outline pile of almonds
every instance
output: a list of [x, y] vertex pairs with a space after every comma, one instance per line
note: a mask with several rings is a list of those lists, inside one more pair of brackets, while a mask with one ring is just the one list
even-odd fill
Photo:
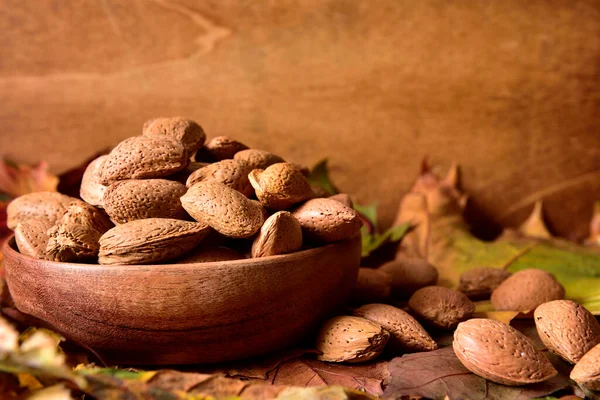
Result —
[[98, 263], [107, 265], [144, 264], [166, 262], [184, 263], [240, 259], [248, 256], [261, 257], [296, 252], [308, 246], [317, 246], [350, 238], [359, 231], [363, 223], [346, 198], [318, 198], [306, 177], [308, 169], [284, 161], [281, 157], [262, 150], [250, 149], [244, 144], [225, 136], [214, 137], [207, 143], [205, 132], [196, 122], [183, 118], [152, 118], [144, 124], [142, 135], [131, 137], [121, 142], [108, 154], [93, 161], [85, 171], [80, 192], [82, 200], [52, 192], [40, 192], [24, 195], [12, 201], [8, 207], [8, 227], [15, 230], [16, 242], [20, 252], [36, 258], [64, 262]]
[[[528, 337], [508, 324], [493, 319], [472, 318], [476, 306], [471, 300], [490, 299], [496, 310], [520, 311], [525, 318], [533, 316], [538, 334], [547, 349], [574, 366], [570, 378], [590, 390], [600, 390], [600, 323], [588, 310], [571, 300], [564, 300], [565, 290], [551, 273], [537, 269], [525, 269], [513, 274], [501, 269], [481, 268], [468, 271], [461, 276], [458, 290], [432, 285], [437, 276], [435, 269], [422, 260], [397, 259], [376, 269], [362, 268], [353, 299], [354, 303], [363, 305], [352, 309], [352, 316], [337, 316], [325, 322], [318, 335], [315, 347], [322, 353], [317, 357], [323, 361], [356, 363], [374, 359], [386, 349], [393, 355], [434, 350], [439, 346], [429, 333], [453, 331], [453, 349], [460, 362], [472, 372], [493, 382], [514, 386], [543, 382], [557, 375], [557, 371], [543, 352]], [[407, 292], [409, 296], [406, 310], [388, 304], [407, 297]]]

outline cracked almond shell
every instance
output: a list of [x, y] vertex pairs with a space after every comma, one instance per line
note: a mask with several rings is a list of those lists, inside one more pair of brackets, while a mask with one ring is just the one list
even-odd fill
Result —
[[316, 357], [322, 361], [355, 363], [368, 361], [373, 359], [380, 355], [388, 341], [390, 336], [389, 333], [378, 324], [363, 318], [352, 316], [339, 316], [327, 320], [323, 325], [318, 334], [316, 344], [316, 349], [322, 353]]
[[515, 386], [541, 382], [545, 381], [555, 376], [557, 372], [548, 359], [544, 355], [526, 336], [512, 327], [499, 321], [488, 319], [472, 319], [460, 323], [454, 333], [453, 349], [457, 357], [465, 367], [474, 373], [484, 378], [500, 384]]
[[570, 378], [581, 385], [592, 390], [600, 390], [600, 343], [587, 352], [574, 367], [570, 374]]
[[290, 213], [286, 211], [281, 211], [272, 215], [265, 221], [253, 243], [251, 251], [252, 257], [262, 257], [296, 252], [302, 248], [302, 230], [300, 225], [296, 218]]
[[205, 224], [174, 219], [156, 218], [145, 219], [132, 221], [115, 227], [107, 231], [100, 239], [99, 263], [107, 265], [140, 264], [145, 264], [169, 261], [182, 256], [197, 246], [206, 236], [211, 229]]
[[206, 135], [201, 126], [194, 121], [181, 117], [161, 117], [151, 119], [145, 122], [143, 128], [143, 135], [148, 136], [169, 136], [174, 138], [180, 142], [184, 147], [188, 158], [194, 155], [197, 151], [204, 143], [206, 139]]
[[238, 141], [227, 136], [218, 136], [207, 142], [204, 147], [201, 148], [197, 155], [196, 159], [199, 161], [217, 162], [226, 159], [230, 159], [234, 158], [235, 154], [243, 150], [248, 149], [248, 146]]
[[417, 290], [410, 298], [408, 302], [409, 308], [419, 319], [432, 326], [443, 329], [453, 329], [460, 322], [470, 318], [475, 310], [475, 305], [462, 293], [445, 287], [437, 286], [429, 286]]
[[139, 219], [156, 218], [190, 219], [188, 215], [181, 204], [180, 197], [186, 193], [187, 189], [184, 185], [178, 182], [164, 179], [148, 179], [142, 180], [132, 179], [113, 183], [109, 186], [104, 195], [103, 201], [105, 211], [114, 222], [120, 224]]
[[232, 238], [247, 238], [252, 236], [262, 227], [264, 220], [264, 209], [258, 202], [254, 202], [235, 189], [217, 182], [205, 181], [193, 185], [181, 199], [182, 205], [189, 215], [197, 221], [208, 225], [225, 236]]
[[7, 208], [7, 227], [13, 230], [17, 225], [31, 219], [39, 220], [40, 219], [46, 219], [52, 226], [60, 219], [67, 209], [73, 203], [85, 203], [78, 199], [61, 194], [57, 192], [35, 192], [20, 196], [10, 202]]
[[335, 200], [323, 198], [316, 198], [307, 201], [293, 211], [292, 213], [300, 223], [304, 235], [311, 240], [324, 243], [328, 243], [348, 239], [358, 232], [362, 226], [362, 222], [358, 214], [354, 209], [350, 208]]
[[175, 173], [185, 168], [188, 163], [187, 154], [182, 144], [175, 138], [168, 136], [135, 136], [124, 140], [120, 143], [109, 153], [102, 166], [100, 177], [100, 184], [107, 185], [118, 180], [135, 179], [161, 178]]
[[250, 172], [248, 177], [258, 199], [267, 209], [276, 210], [282, 210], [290, 208], [296, 204], [315, 196], [306, 177], [294, 166], [288, 163], [278, 163], [270, 166], [263, 170], [257, 169]]
[[374, 303], [361, 306], [353, 311], [353, 315], [364, 318], [379, 324], [390, 333], [390, 337], [389, 346], [395, 350], [406, 353], [415, 352], [429, 351], [437, 349], [437, 344], [418, 321], [409, 314], [399, 308], [385, 304], [378, 304]]
[[268, 167], [273, 164], [286, 162], [284, 159], [276, 155], [266, 151], [255, 149], [245, 149], [247, 150], [242, 150], [236, 153], [233, 157], [234, 160], [247, 162], [246, 163], [250, 166], [250, 170], [257, 169], [264, 169]]
[[18, 224], [14, 230], [16, 243], [20, 253], [39, 259], [46, 259], [46, 248], [49, 237], [48, 235], [48, 231], [52, 226], [48, 220], [44, 219], [31, 219], [29, 220]]
[[46, 259], [64, 262], [74, 262], [92, 260], [96, 258], [100, 247], [99, 242], [99, 238], [114, 225], [109, 220], [100, 210], [86, 203], [82, 202], [72, 204], [61, 218], [48, 232], [49, 237], [46, 248]]
[[83, 175], [80, 190], [80, 197], [87, 203], [97, 207], [103, 207], [102, 199], [107, 187], [100, 182], [100, 174], [104, 160], [106, 159], [107, 155], [103, 155], [92, 161], [87, 167]]
[[540, 305], [553, 300], [563, 299], [565, 294], [565, 290], [552, 274], [546, 271], [538, 269], [526, 269], [515, 273], [504, 281], [492, 292], [491, 299], [491, 303], [497, 311], [511, 311], [530, 312]]
[[210, 181], [221, 183], [234, 189], [249, 197], [253, 195], [254, 190], [249, 180], [248, 175], [253, 169], [244, 161], [227, 159], [211, 164], [207, 165], [194, 171], [187, 179], [186, 184], [188, 188], [199, 182]]
[[547, 348], [568, 362], [575, 364], [592, 348], [600, 343], [600, 324], [596, 319], [586, 308], [571, 300], [556, 300], [542, 304], [535, 309], [534, 316], [537, 331], [542, 341]]
[[483, 299], [488, 298], [495, 289], [505, 280], [512, 275], [510, 272], [500, 268], [474, 268], [461, 274], [459, 283], [458, 290], [464, 293], [471, 299]]

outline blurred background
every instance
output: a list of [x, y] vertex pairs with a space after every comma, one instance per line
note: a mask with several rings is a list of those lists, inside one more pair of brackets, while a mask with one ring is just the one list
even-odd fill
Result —
[[521, 0], [388, 0], [366, 1], [334, 0], [220, 1], [166, 0], [82, 0], [75, 3], [55, 0], [5, 0], [0, 3], [0, 123], [0, 154], [19, 162], [49, 161], [53, 172], [62, 173], [127, 137], [141, 133], [143, 121], [155, 116], [186, 116], [202, 124], [209, 137], [228, 134], [252, 147], [272, 151], [290, 161], [311, 165], [327, 156], [337, 185], [363, 202], [380, 201], [382, 223], [391, 224], [399, 200], [416, 177], [424, 156], [443, 173], [453, 160], [462, 166], [462, 186], [471, 196], [470, 214], [475, 223], [510, 226], [524, 221], [536, 200], [543, 199], [552, 232], [574, 239], [585, 238], [594, 200], [600, 199], [600, 1]]

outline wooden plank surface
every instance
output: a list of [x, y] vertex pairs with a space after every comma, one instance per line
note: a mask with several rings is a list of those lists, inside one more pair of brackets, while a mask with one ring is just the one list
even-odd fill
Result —
[[595, 1], [495, 0], [480, 1], [406, 0], [354, 1], [350, 0], [210, 1], [178, 0], [82, 0], [75, 3], [45, 0], [7, 0], [0, 2], [0, 90], [1, 154], [26, 162], [48, 159], [56, 173], [72, 167], [102, 148], [139, 133], [143, 122], [153, 116], [184, 115], [199, 121], [210, 136], [231, 135], [253, 147], [274, 151], [292, 161], [308, 164], [329, 156], [338, 185], [363, 201], [380, 200], [385, 222], [392, 220], [398, 200], [409, 187], [424, 156], [444, 168], [454, 160], [463, 165], [463, 182], [479, 209], [499, 224], [514, 224], [523, 219], [536, 199], [544, 198], [553, 229], [564, 235], [584, 237], [593, 200], [600, 198], [600, 3]]

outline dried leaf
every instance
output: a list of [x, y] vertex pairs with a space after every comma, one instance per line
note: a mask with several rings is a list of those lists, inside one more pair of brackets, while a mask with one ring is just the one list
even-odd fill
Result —
[[235, 363], [225, 368], [220, 368], [217, 370], [211, 372], [221, 372], [230, 377], [235, 377], [247, 379], [254, 379], [267, 380], [269, 372], [275, 370], [278, 366], [287, 361], [295, 359], [307, 354], [315, 354], [319, 353], [315, 349], [293, 348], [267, 356], [261, 359], [253, 359]]
[[339, 385], [353, 389], [363, 391], [371, 395], [380, 395], [382, 392], [382, 381], [388, 377], [387, 362], [381, 361], [367, 364], [357, 365], [332, 364], [310, 359], [295, 359], [282, 364], [274, 371], [269, 374], [269, 380], [272, 384], [305, 387], [335, 385]]
[[521, 313], [517, 311], [483, 311], [481, 312], [475, 312], [471, 318], [483, 318], [496, 320], [502, 322], [509, 325], [511, 321]]
[[56, 176], [48, 172], [48, 164], [42, 161], [36, 165], [32, 166], [17, 164], [0, 157], [0, 192], [14, 198], [27, 193], [42, 191], [56, 191], [59, 180]]
[[526, 221], [518, 228], [519, 232], [525, 236], [543, 239], [548, 239], [553, 238], [549, 231], [543, 219], [543, 212], [542, 201], [537, 201], [534, 205], [533, 211]]
[[302, 388], [289, 388], [282, 391], [277, 397], [278, 400], [367, 400], [374, 399], [374, 397], [364, 393], [357, 391], [350, 390], [346, 388], [338, 386], [330, 386], [326, 387]]
[[420, 396], [433, 399], [444, 399], [446, 395], [452, 399], [466, 399], [475, 400], [482, 399], [511, 400], [524, 400], [547, 395], [569, 386], [568, 377], [560, 375], [546, 382], [520, 387], [510, 387], [490, 382], [468, 371], [459, 361], [451, 347], [441, 349], [425, 353], [415, 353], [396, 358], [390, 361], [388, 368], [391, 376], [384, 392], [384, 397], [398, 398], [402, 396]]

